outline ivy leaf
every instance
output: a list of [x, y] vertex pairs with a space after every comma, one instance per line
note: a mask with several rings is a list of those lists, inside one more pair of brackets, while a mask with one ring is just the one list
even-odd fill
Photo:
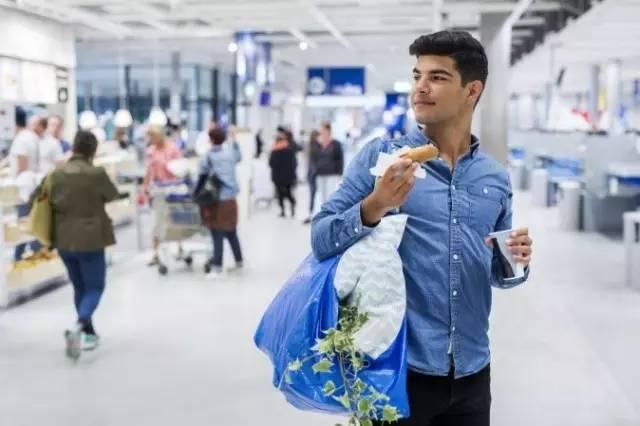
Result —
[[341, 403], [345, 408], [350, 410], [351, 409], [350, 405], [350, 401], [347, 393], [345, 391], [345, 394], [340, 397], [335, 397], [334, 395], [333, 399]]
[[322, 355], [328, 354], [334, 351], [334, 340], [332, 336], [328, 336], [323, 339], [318, 339], [316, 345], [311, 349]]
[[373, 423], [371, 419], [367, 418], [362, 418], [359, 420], [360, 426], [373, 426]]
[[385, 422], [394, 422], [398, 421], [399, 417], [398, 413], [397, 408], [389, 405], [387, 405], [383, 407], [383, 419], [381, 419]]
[[360, 394], [366, 390], [366, 385], [361, 379], [357, 379], [353, 386], [353, 389], [355, 393]]
[[334, 382], [332, 381], [328, 381], [325, 385], [323, 389], [323, 392], [325, 396], [331, 396], [336, 390], [336, 386]]
[[296, 359], [296, 360], [288, 364], [288, 370], [292, 372], [299, 371], [302, 367], [303, 366], [302, 362], [298, 359]]
[[333, 364], [330, 360], [325, 358], [318, 362], [312, 366], [313, 372], [316, 374], [323, 373], [327, 373], [331, 372], [331, 368]]
[[363, 414], [367, 414], [371, 411], [372, 407], [371, 402], [367, 399], [361, 399], [358, 403], [358, 411]]

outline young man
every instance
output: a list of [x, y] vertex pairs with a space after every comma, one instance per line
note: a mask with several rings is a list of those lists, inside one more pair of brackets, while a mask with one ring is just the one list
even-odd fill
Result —
[[[410, 216], [399, 251], [403, 260], [407, 290], [408, 354], [409, 367], [408, 388], [412, 417], [399, 424], [422, 426], [487, 426], [490, 420], [490, 355], [488, 334], [492, 287], [509, 288], [524, 282], [528, 276], [518, 279], [505, 279], [486, 237], [491, 231], [511, 229], [512, 216], [511, 203], [512, 195], [508, 174], [503, 166], [480, 151], [478, 141], [470, 132], [473, 112], [483, 90], [488, 74], [487, 58], [482, 45], [467, 33], [445, 31], [418, 38], [410, 47], [410, 53], [417, 57], [411, 99], [417, 122], [424, 126], [397, 140], [372, 142], [361, 151], [351, 164], [339, 189], [313, 220], [312, 244], [315, 255], [322, 259], [341, 253], [372, 230], [387, 213], [400, 206], [400, 212]], [[374, 166], [380, 151], [390, 144], [392, 149], [407, 145], [413, 147], [433, 143], [440, 149], [441, 157], [423, 166], [404, 159], [395, 163], [375, 186], [369, 169]], [[531, 241], [526, 228], [514, 231], [509, 245], [518, 261], [528, 266], [531, 258]], [[429, 174], [426, 179], [414, 180], [414, 170], [424, 166]]]
[[62, 135], [64, 127], [64, 120], [59, 116], [53, 115], [47, 119], [41, 118], [46, 125], [47, 131], [40, 142], [39, 155], [40, 164], [39, 165], [39, 171], [44, 174], [47, 174], [58, 166], [63, 164], [65, 159], [65, 152], [62, 143]]
[[344, 155], [341, 143], [332, 137], [332, 132], [331, 123], [327, 122], [323, 122], [319, 130], [318, 143], [311, 152], [310, 162], [315, 171], [317, 179], [317, 188], [320, 194], [320, 198], [321, 204], [325, 203], [338, 186], [340, 180], [344, 170]]

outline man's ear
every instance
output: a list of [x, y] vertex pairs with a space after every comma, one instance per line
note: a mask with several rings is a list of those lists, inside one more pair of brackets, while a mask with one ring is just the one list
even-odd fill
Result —
[[484, 84], [479, 80], [475, 80], [467, 84], [468, 95], [467, 96], [470, 104], [475, 106], [477, 103], [482, 93], [484, 88]]

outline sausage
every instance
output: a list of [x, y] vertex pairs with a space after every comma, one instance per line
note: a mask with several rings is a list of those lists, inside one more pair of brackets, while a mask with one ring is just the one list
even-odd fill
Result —
[[401, 155], [401, 158], [408, 158], [415, 162], [422, 163], [433, 160], [437, 158], [439, 154], [439, 150], [435, 145], [431, 144], [427, 144], [419, 147], [413, 148], [407, 152]]

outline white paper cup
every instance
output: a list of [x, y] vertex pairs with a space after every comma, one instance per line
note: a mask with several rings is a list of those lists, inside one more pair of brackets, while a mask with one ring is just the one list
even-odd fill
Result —
[[507, 280], [516, 280], [524, 277], [525, 273], [525, 268], [523, 264], [516, 262], [511, 252], [510, 252], [506, 242], [511, 236], [514, 230], [506, 230], [497, 232], [489, 234], [493, 244], [494, 255], [498, 258], [503, 273], [503, 277]]

